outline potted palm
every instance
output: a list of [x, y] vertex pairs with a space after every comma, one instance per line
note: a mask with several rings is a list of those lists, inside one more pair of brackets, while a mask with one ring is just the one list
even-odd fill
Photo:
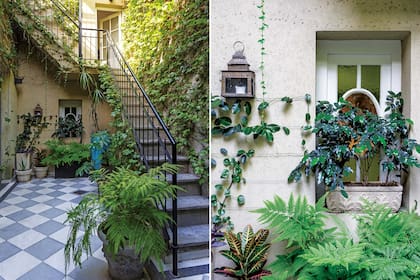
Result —
[[[175, 196], [179, 188], [166, 182], [166, 173], [175, 174], [179, 167], [169, 164], [163, 164], [162, 166], [154, 168], [143, 174], [124, 168], [117, 168], [99, 181], [99, 194], [87, 194], [76, 207], [68, 211], [66, 223], [70, 223], [70, 232], [65, 248], [65, 258], [66, 268], [71, 260], [77, 265], [81, 266], [82, 253], [91, 254], [90, 243], [91, 238], [98, 229], [99, 236], [103, 241], [103, 250], [108, 262], [109, 274], [114, 279], [142, 279], [143, 264], [153, 257], [157, 258], [162, 257], [167, 247], [161, 231], [170, 220], [169, 215], [158, 206], [166, 200]], [[81, 239], [78, 234], [81, 229], [85, 230]]]
[[[304, 173], [307, 176], [315, 174], [317, 183], [325, 186], [326, 190], [330, 192], [327, 198], [327, 205], [330, 210], [339, 212], [346, 211], [361, 211], [362, 205], [359, 198], [364, 198], [388, 205], [396, 212], [401, 206], [402, 190], [401, 180], [403, 173], [407, 173], [410, 167], [420, 167], [418, 160], [414, 155], [414, 151], [420, 152], [420, 147], [415, 140], [409, 138], [409, 129], [413, 122], [402, 115], [403, 101], [401, 94], [390, 91], [386, 101], [385, 117], [381, 117], [367, 110], [363, 110], [344, 100], [334, 104], [321, 100], [317, 105], [317, 115], [312, 133], [316, 134], [317, 144], [315, 149], [310, 152], [306, 151], [303, 157], [294, 170], [289, 174], [288, 182], [299, 181]], [[372, 182], [369, 177], [369, 172], [375, 164], [375, 158], [380, 160], [380, 174], [378, 181]], [[355, 168], [350, 166], [351, 161], [355, 161], [360, 171], [357, 182], [349, 182], [349, 175], [353, 173]]]

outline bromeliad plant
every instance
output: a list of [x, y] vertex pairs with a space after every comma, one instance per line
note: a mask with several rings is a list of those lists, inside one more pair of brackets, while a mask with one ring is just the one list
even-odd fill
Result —
[[261, 229], [254, 233], [251, 225], [247, 225], [243, 231], [236, 234], [231, 231], [226, 232], [225, 236], [230, 248], [229, 250], [223, 250], [219, 252], [227, 258], [235, 263], [235, 267], [226, 267], [216, 268], [214, 272], [238, 279], [245, 280], [251, 279], [255, 280], [259, 279], [263, 276], [272, 274], [268, 271], [263, 269], [264, 266], [267, 260], [267, 252], [270, 247], [270, 243], [265, 243], [270, 232], [265, 229]]
[[344, 178], [354, 171], [347, 165], [350, 160], [355, 159], [361, 161], [361, 180], [367, 184], [369, 170], [372, 166], [374, 156], [383, 153], [382, 168], [386, 173], [385, 183], [389, 183], [390, 174], [395, 172], [399, 178], [402, 172], [408, 172], [409, 167], [420, 167], [418, 160], [414, 155], [414, 151], [420, 152], [420, 147], [415, 140], [409, 138], [409, 131], [412, 120], [405, 118], [402, 113], [403, 101], [401, 94], [390, 91], [386, 101], [385, 117], [379, 116], [368, 111], [364, 111], [348, 102], [341, 99], [338, 103], [332, 104], [326, 101], [320, 101], [316, 108], [317, 114], [312, 132], [317, 136], [317, 145], [315, 149], [309, 152], [306, 151], [303, 157], [295, 169], [289, 174], [288, 182], [298, 181], [302, 178], [302, 173], [308, 176], [312, 173], [316, 175], [318, 184], [324, 184], [327, 190], [340, 189], [345, 196]]

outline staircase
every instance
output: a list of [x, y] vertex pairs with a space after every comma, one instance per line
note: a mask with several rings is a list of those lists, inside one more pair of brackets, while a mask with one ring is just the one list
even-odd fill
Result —
[[[168, 202], [163, 206], [172, 216], [174, 223], [166, 229], [170, 254], [164, 258], [164, 268], [166, 276], [158, 273], [154, 262], [148, 267], [153, 279], [172, 278], [208, 273], [209, 247], [209, 204], [207, 193], [199, 183], [199, 178], [193, 174], [188, 159], [184, 156], [177, 153], [176, 142], [126, 61], [108, 33], [103, 30], [79, 28], [78, 20], [72, 17], [65, 7], [56, 0], [16, 0], [17, 8], [14, 14], [15, 20], [24, 31], [28, 33], [37, 47], [49, 57], [58, 67], [70, 74], [79, 73], [79, 61], [92, 67], [107, 64], [120, 91], [124, 110], [123, 114], [130, 124], [135, 138], [142, 163], [148, 168], [167, 162], [178, 164], [182, 166], [180, 173], [175, 175], [168, 175], [168, 181], [184, 187], [186, 191], [178, 193], [178, 198]], [[107, 45], [107, 53], [99, 53], [99, 43]], [[57, 13], [61, 21], [57, 23]]]

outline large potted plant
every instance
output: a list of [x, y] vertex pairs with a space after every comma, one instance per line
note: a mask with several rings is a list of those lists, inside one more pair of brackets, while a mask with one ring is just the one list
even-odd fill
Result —
[[[65, 260], [66, 266], [72, 261], [77, 265], [81, 266], [82, 253], [91, 254], [91, 238], [98, 228], [99, 236], [103, 240], [104, 246], [103, 250], [108, 262], [109, 274], [114, 279], [142, 279], [143, 269], [143, 264], [153, 257], [158, 258], [162, 257], [167, 248], [162, 231], [170, 220], [169, 215], [159, 206], [166, 200], [174, 197], [179, 187], [167, 183], [165, 174], [173, 174], [177, 172], [178, 167], [170, 164], [163, 164], [162, 166], [154, 168], [143, 174], [124, 168], [118, 168], [98, 181], [99, 187], [99, 194], [90, 194], [85, 196], [79, 204], [68, 212], [66, 223], [70, 223], [70, 232], [65, 248]], [[84, 230], [83, 236], [79, 238], [79, 230]]]
[[40, 162], [45, 165], [55, 166], [55, 178], [70, 178], [75, 177], [76, 170], [81, 167], [84, 162], [89, 161], [90, 157], [90, 148], [89, 144], [84, 144], [73, 142], [69, 143], [65, 143], [56, 139], [45, 142], [48, 148], [49, 154]]
[[49, 123], [45, 117], [32, 115], [29, 113], [21, 115], [18, 116], [18, 123], [23, 122], [23, 131], [17, 135], [15, 148], [16, 156], [16, 164], [18, 165], [24, 162], [24, 164], [27, 168], [31, 168], [31, 160], [35, 145], [38, 144], [39, 137], [44, 129], [48, 127]]
[[[317, 183], [325, 186], [326, 190], [330, 192], [327, 198], [327, 207], [333, 211], [360, 211], [362, 206], [360, 199], [364, 198], [386, 204], [396, 212], [401, 206], [402, 192], [401, 178], [404, 172], [408, 172], [409, 167], [420, 167], [418, 160], [414, 155], [414, 150], [420, 151], [420, 147], [415, 140], [409, 138], [409, 129], [413, 122], [402, 115], [403, 101], [401, 94], [390, 91], [386, 101], [385, 117], [379, 116], [367, 110], [363, 110], [344, 100], [332, 104], [326, 101], [322, 101], [317, 104], [317, 115], [312, 133], [316, 134], [317, 144], [315, 149], [309, 152], [307, 150], [296, 168], [289, 175], [289, 182], [301, 180], [302, 174], [309, 176], [312, 172], [316, 177]], [[369, 178], [369, 171], [375, 163], [375, 158], [381, 158], [380, 163], [381, 175], [379, 181], [371, 182]], [[346, 177], [355, 171], [349, 164], [352, 160], [357, 162], [360, 173], [359, 182], [347, 182]]]

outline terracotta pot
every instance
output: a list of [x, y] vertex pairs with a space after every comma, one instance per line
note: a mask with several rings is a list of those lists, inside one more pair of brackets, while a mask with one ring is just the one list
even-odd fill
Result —
[[144, 263], [141, 263], [139, 256], [134, 254], [134, 248], [127, 247], [129, 248], [120, 249], [118, 253], [115, 256], [110, 253], [108, 249], [108, 244], [105, 233], [99, 229], [98, 232], [98, 237], [102, 240], [103, 244], [103, 249], [104, 255], [107, 260], [108, 264], [108, 272], [110, 276], [113, 280], [130, 280], [143, 279], [144, 269]]
[[357, 185], [346, 185], [344, 190], [348, 193], [348, 198], [344, 197], [338, 189], [329, 193], [326, 199], [327, 207], [331, 212], [358, 212], [362, 211], [363, 199], [380, 204], [384, 204], [389, 207], [395, 212], [400, 209], [402, 200], [402, 192], [403, 188], [402, 185], [392, 186], [384, 186], [377, 184], [379, 185], [371, 185], [367, 186]]

